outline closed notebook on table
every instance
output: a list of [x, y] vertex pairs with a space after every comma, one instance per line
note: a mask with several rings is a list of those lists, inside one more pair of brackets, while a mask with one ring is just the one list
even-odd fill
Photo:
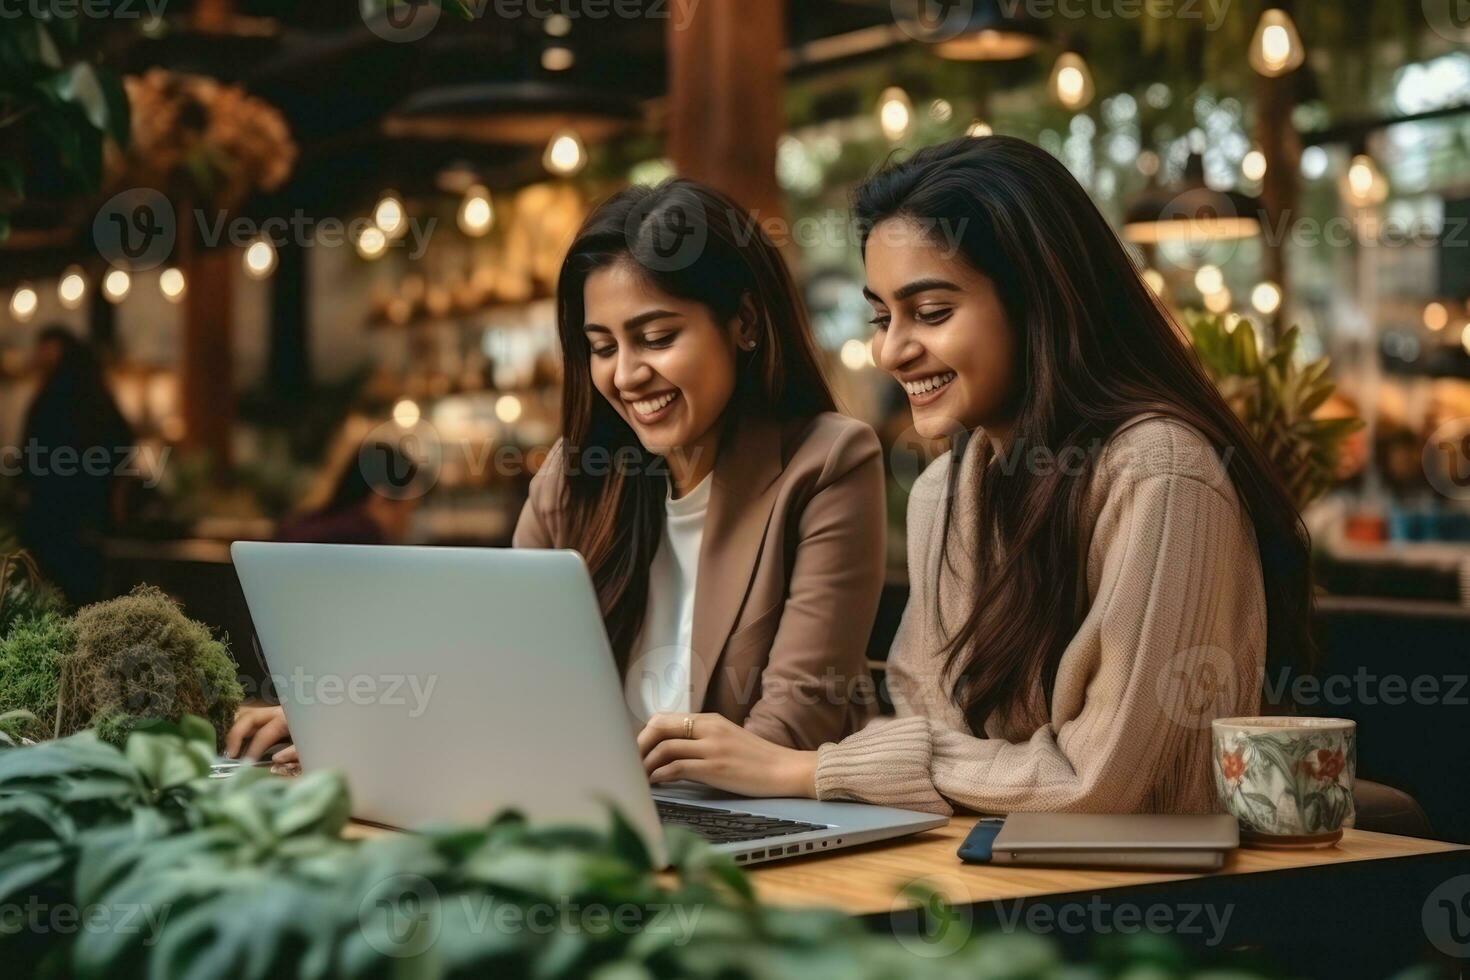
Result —
[[1229, 814], [1182, 815], [1018, 813], [1009, 815], [992, 845], [991, 863], [1019, 865], [1193, 871], [1220, 869], [1226, 853], [1239, 846], [1238, 824]]

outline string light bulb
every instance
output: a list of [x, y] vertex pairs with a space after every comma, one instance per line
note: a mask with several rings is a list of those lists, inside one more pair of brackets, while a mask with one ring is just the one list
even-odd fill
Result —
[[1263, 180], [1268, 170], [1268, 163], [1263, 151], [1253, 149], [1246, 154], [1242, 160], [1241, 167], [1243, 176], [1249, 181], [1256, 182]]
[[159, 278], [159, 287], [164, 297], [171, 302], [178, 302], [184, 296], [187, 286], [184, 274], [179, 268], [170, 267], [163, 270]]
[[1049, 90], [1054, 100], [1066, 110], [1075, 112], [1090, 104], [1095, 94], [1095, 86], [1090, 68], [1079, 53], [1067, 50], [1059, 56], [1053, 68], [1049, 83]]
[[1280, 308], [1283, 298], [1282, 292], [1279, 286], [1273, 282], [1263, 281], [1255, 286], [1251, 295], [1252, 306], [1261, 314], [1265, 316], [1273, 315]]
[[113, 303], [120, 303], [128, 294], [131, 287], [131, 277], [125, 270], [114, 268], [107, 272], [103, 280], [102, 287], [104, 296]]
[[471, 237], [480, 237], [486, 234], [493, 225], [494, 217], [493, 205], [488, 189], [481, 185], [473, 185], [466, 193], [457, 214], [457, 223], [462, 232]]
[[1225, 288], [1225, 283], [1222, 271], [1216, 265], [1205, 265], [1198, 270], [1195, 277], [1195, 284], [1200, 293], [1207, 296], [1219, 292]]
[[499, 397], [496, 401], [494, 407], [495, 414], [500, 421], [507, 424], [516, 422], [522, 415], [523, 407], [519, 398], [512, 394], [506, 394]]
[[586, 166], [587, 156], [584, 144], [578, 135], [570, 129], [564, 129], [554, 134], [549, 141], [543, 156], [543, 164], [548, 171], [559, 176], [570, 176], [576, 174]]
[[269, 276], [274, 270], [277, 264], [277, 253], [273, 244], [265, 239], [258, 239], [249, 245], [245, 252], [243, 263], [246, 274], [252, 279], [261, 280]]
[[85, 296], [87, 284], [81, 268], [74, 265], [67, 269], [59, 281], [57, 289], [58, 298], [63, 307], [67, 309], [75, 309], [80, 306]]
[[394, 191], [385, 191], [374, 208], [373, 219], [376, 226], [390, 239], [395, 239], [401, 236], [407, 229], [406, 211], [402, 201]]
[[1276, 78], [1300, 68], [1305, 59], [1304, 47], [1295, 24], [1289, 14], [1278, 8], [1271, 8], [1263, 12], [1250, 46], [1248, 59], [1253, 69], [1265, 77]]
[[370, 225], [363, 229], [356, 242], [356, 250], [363, 259], [370, 261], [380, 258], [386, 251], [388, 240], [384, 230], [376, 225]]
[[895, 143], [902, 141], [908, 134], [912, 126], [913, 110], [911, 101], [907, 93], [901, 88], [895, 86], [885, 89], [880, 96], [878, 107], [878, 119], [880, 127], [886, 139]]
[[419, 405], [411, 399], [402, 399], [394, 405], [392, 412], [392, 418], [396, 425], [403, 429], [413, 429], [421, 419], [421, 411]]
[[553, 45], [544, 49], [541, 56], [541, 65], [546, 71], [557, 72], [566, 71], [572, 67], [575, 62], [574, 52], [570, 48], [559, 45]]
[[1344, 177], [1344, 195], [1350, 203], [1359, 208], [1364, 208], [1383, 203], [1387, 199], [1389, 191], [1388, 181], [1372, 157], [1366, 154], [1359, 154], [1353, 158]]
[[12, 295], [9, 307], [12, 318], [19, 322], [27, 322], [34, 316], [39, 304], [39, 298], [34, 288], [29, 285], [23, 283], [16, 288]]

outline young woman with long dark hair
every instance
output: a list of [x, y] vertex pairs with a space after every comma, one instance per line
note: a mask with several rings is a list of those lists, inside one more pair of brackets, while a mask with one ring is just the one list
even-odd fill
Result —
[[710, 712], [772, 744], [811, 749], [860, 727], [872, 702], [864, 650], [882, 584], [884, 560], [884, 487], [880, 445], [869, 426], [835, 413], [799, 297], [780, 255], [752, 217], [729, 198], [694, 182], [674, 179], [655, 188], [633, 187], [616, 195], [589, 215], [564, 260], [556, 292], [563, 359], [562, 437], [535, 477], [513, 539], [517, 546], [575, 548], [587, 561], [632, 711], [642, 720], [660, 711]]
[[905, 387], [921, 435], [954, 438], [953, 449], [925, 470], [912, 490], [908, 516], [911, 595], [888, 665], [898, 718], [877, 720], [850, 738], [805, 753], [774, 746], [711, 717], [661, 715], [639, 740], [652, 781], [692, 778], [740, 793], [858, 800], [945, 812], [955, 805], [983, 811], [1201, 812], [1215, 809], [1208, 725], [1212, 717], [1257, 713], [1265, 659], [1307, 655], [1310, 584], [1307, 541], [1298, 515], [1268, 461], [1219, 395], [1086, 192], [1054, 157], [1019, 140], [989, 136], [930, 147], [868, 180], [855, 197], [880, 364]]

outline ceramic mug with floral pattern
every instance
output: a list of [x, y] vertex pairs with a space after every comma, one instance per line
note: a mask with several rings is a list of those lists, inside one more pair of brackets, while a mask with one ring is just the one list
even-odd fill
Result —
[[1239, 821], [1243, 841], [1261, 846], [1292, 847], [1320, 847], [1333, 845], [1341, 838], [1343, 828], [1353, 826], [1356, 723], [1341, 718], [1282, 717], [1230, 717], [1212, 721], [1215, 782], [1221, 803]]

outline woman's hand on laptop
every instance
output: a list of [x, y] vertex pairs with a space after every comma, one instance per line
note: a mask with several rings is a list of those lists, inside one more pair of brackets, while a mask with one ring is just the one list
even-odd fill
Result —
[[[258, 758], [271, 746], [289, 737], [289, 733], [283, 709], [278, 706], [261, 706], [239, 708], [234, 723], [226, 737], [225, 754], [232, 759], [242, 755], [249, 758]], [[296, 762], [296, 751], [293, 745], [276, 752], [273, 762]]]
[[719, 715], [709, 713], [691, 714], [666, 713], [652, 716], [638, 736], [638, 746], [651, 784], [688, 779], [730, 792], [753, 797], [794, 797], [815, 798], [816, 752], [795, 750], [768, 741]]

